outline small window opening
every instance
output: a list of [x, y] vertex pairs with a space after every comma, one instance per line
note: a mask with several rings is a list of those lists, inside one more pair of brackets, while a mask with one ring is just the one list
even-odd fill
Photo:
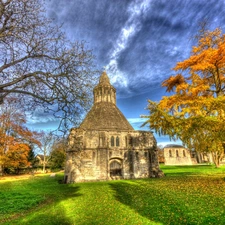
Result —
[[136, 159], [139, 160], [139, 153], [138, 152], [134, 153], [136, 154]]
[[118, 148], [119, 144], [119, 137], [117, 135], [116, 140], [116, 145]]
[[112, 135], [111, 140], [111, 146], [114, 146], [114, 137]]
[[92, 156], [93, 162], [95, 159], [95, 152], [93, 152]]
[[131, 136], [129, 140], [129, 145], [132, 146], [133, 146], [133, 138]]

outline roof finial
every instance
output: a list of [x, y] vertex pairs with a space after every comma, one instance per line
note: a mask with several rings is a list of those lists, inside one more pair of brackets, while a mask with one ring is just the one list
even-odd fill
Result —
[[99, 83], [100, 84], [110, 84], [109, 78], [106, 72], [104, 70], [100, 78]]

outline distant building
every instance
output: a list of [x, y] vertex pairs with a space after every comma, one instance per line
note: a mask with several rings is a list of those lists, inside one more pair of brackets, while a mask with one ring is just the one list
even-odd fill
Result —
[[164, 150], [164, 161], [165, 165], [192, 165], [197, 163], [196, 159], [192, 157], [190, 150], [180, 145], [172, 144], [168, 145], [166, 145], [163, 150]]
[[213, 161], [212, 154], [209, 152], [196, 152], [196, 158], [198, 163], [213, 163]]
[[96, 180], [125, 179], [151, 177], [161, 177], [163, 174], [159, 167], [158, 160], [158, 153], [155, 139], [152, 132], [142, 131], [135, 131], [121, 112], [116, 105], [116, 89], [111, 85], [107, 75], [104, 71], [100, 78], [99, 84], [94, 89], [94, 104], [84, 120], [78, 128], [72, 128], [68, 140], [68, 148], [66, 152], [67, 158], [66, 157], [65, 180], [66, 183], [87, 181]]

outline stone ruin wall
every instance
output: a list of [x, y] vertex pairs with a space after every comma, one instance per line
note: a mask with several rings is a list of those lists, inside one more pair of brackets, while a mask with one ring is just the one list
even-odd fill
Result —
[[184, 148], [168, 147], [170, 148], [164, 148], [165, 165], [192, 165], [197, 163], [193, 161], [195, 160], [192, 160], [190, 152], [188, 149]]
[[[120, 178], [127, 179], [133, 178], [156, 177], [163, 175], [159, 168], [156, 146], [156, 141], [152, 133], [143, 131], [132, 131], [128, 132], [124, 131], [87, 131], [77, 128], [76, 129], [72, 129], [68, 141], [69, 147], [67, 151], [67, 155], [65, 177], [67, 183], [97, 180], [104, 180], [115, 179], [116, 176], [112, 177], [110, 173], [110, 163], [114, 162], [122, 165], [122, 173]], [[114, 136], [114, 146], [111, 145], [111, 137]], [[116, 138], [119, 137], [119, 146], [116, 146]]]

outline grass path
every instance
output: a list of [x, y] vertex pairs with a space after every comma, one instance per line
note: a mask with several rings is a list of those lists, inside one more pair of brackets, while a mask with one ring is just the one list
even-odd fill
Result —
[[225, 167], [216, 170], [213, 166], [172, 167], [162, 166], [166, 176], [161, 179], [123, 180], [119, 181], [80, 183], [67, 185], [58, 183], [58, 180], [62, 179], [62, 174], [58, 174], [54, 179], [48, 175], [43, 176], [27, 177], [26, 179], [0, 180], [0, 224], [61, 224], [89, 225], [99, 224], [115, 225], [129, 224], [133, 225], [180, 224], [212, 224], [219, 225], [225, 224]]

